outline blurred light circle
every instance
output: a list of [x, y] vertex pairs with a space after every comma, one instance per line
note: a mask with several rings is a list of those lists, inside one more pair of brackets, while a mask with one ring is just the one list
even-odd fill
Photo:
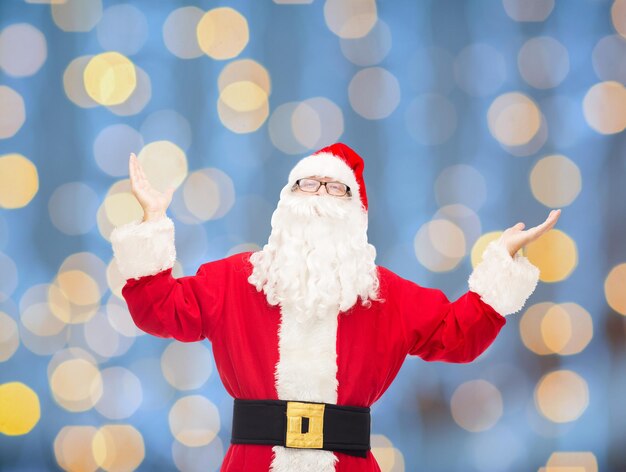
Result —
[[537, 22], [544, 21], [551, 13], [554, 7], [554, 0], [503, 0], [503, 5], [506, 12], [509, 17], [516, 21], [523, 22]]
[[324, 7], [324, 15], [326, 23], [331, 31], [341, 38], [360, 38], [368, 34], [377, 22], [378, 17], [377, 12], [377, 8], [375, 0], [326, 0]]
[[21, 311], [21, 321], [24, 327], [32, 333], [38, 336], [53, 336], [59, 334], [66, 326], [67, 324], [54, 315], [47, 303], [34, 303], [29, 305]]
[[218, 471], [224, 457], [224, 447], [222, 441], [219, 437], [215, 437], [210, 443], [204, 446], [196, 447], [189, 447], [177, 441], [173, 441], [172, 446], [172, 455], [174, 463], [180, 472], [209, 472]]
[[109, 323], [117, 332], [126, 337], [131, 338], [146, 334], [138, 328], [134, 322], [129, 312], [128, 307], [126, 302], [112, 295], [109, 298], [106, 304], [106, 312]]
[[87, 55], [74, 58], [66, 68], [63, 75], [63, 83], [64, 91], [67, 96], [74, 104], [83, 108], [92, 108], [98, 106], [98, 103], [90, 97], [85, 88], [85, 84], [83, 78], [85, 68], [93, 56], [94, 55]]
[[548, 472], [554, 471], [571, 472], [598, 472], [599, 469], [597, 460], [593, 452], [563, 451], [558, 451], [552, 453], [547, 461], [545, 471]]
[[55, 279], [55, 283], [70, 302], [76, 305], [93, 305], [98, 303], [101, 297], [101, 294], [97, 283], [92, 276], [80, 270], [66, 270], [58, 273]]
[[93, 149], [96, 162], [100, 169], [109, 175], [119, 177], [128, 175], [130, 154], [132, 152], [136, 152], [143, 147], [144, 141], [141, 134], [133, 128], [125, 124], [115, 124], [102, 129], [94, 141]]
[[33, 75], [41, 68], [45, 61], [47, 56], [47, 45], [45, 37], [41, 31], [30, 24], [26, 23], [14, 23], [0, 31], [0, 69], [9, 76], [18, 77], [25, 77]]
[[371, 450], [380, 468], [381, 472], [389, 472], [395, 469], [394, 468], [396, 457], [395, 449], [392, 443], [386, 436], [378, 434], [373, 434], [370, 438]]
[[12, 295], [18, 284], [18, 276], [17, 267], [12, 258], [1, 252], [0, 253], [0, 302], [7, 300]]
[[[190, 174], [183, 185], [182, 198], [183, 196], [185, 206], [194, 219], [186, 222], [193, 223], [206, 221], [219, 218], [225, 215], [233, 206], [235, 199], [234, 187], [232, 181], [228, 175], [217, 169], [211, 168], [199, 170]], [[183, 221], [189, 219], [181, 215]]]
[[480, 379], [466, 382], [460, 385], [453, 394], [451, 400], [451, 409], [452, 415], [456, 423], [463, 428], [471, 432], [478, 432], [487, 430], [491, 428], [498, 422], [502, 415], [503, 411], [503, 404], [502, 397], [499, 390], [493, 385], [485, 380]]
[[55, 437], [54, 446], [55, 459], [60, 467], [67, 471], [94, 472], [99, 468], [92, 455], [92, 442], [97, 430], [94, 426], [64, 426]]
[[557, 306], [551, 302], [543, 302], [532, 305], [525, 310], [520, 320], [519, 331], [521, 338], [525, 346], [534, 353], [540, 355], [546, 355], [553, 354], [554, 350], [547, 345], [542, 330], [542, 322], [545, 316], [552, 307]]
[[107, 418], [117, 420], [127, 418], [134, 414], [139, 407], [143, 399], [142, 387], [138, 378], [130, 371], [123, 367], [116, 366], [105, 369], [101, 372], [103, 384], [103, 393], [95, 406], [97, 411]]
[[92, 445], [92, 450], [93, 456], [97, 464], [103, 469], [108, 472], [124, 472], [136, 470], [144, 460], [145, 456], [145, 447], [143, 438], [141, 434], [133, 425], [127, 424], [111, 424], [105, 425], [98, 429], [93, 438]]
[[176, 9], [169, 14], [163, 26], [163, 38], [165, 45], [170, 52], [176, 56], [183, 59], [190, 59], [202, 56], [203, 52], [198, 43], [196, 32], [198, 23], [202, 18], [205, 12], [201, 9], [194, 6], [189, 6]]
[[87, 360], [79, 358], [75, 358], [63, 362], [56, 367], [50, 377], [50, 388], [57, 403], [64, 408], [69, 411], [75, 412], [86, 411], [92, 408], [102, 395], [102, 380], [100, 372], [97, 366]]
[[123, 336], [111, 325], [108, 317], [103, 312], [99, 311], [84, 325], [84, 335], [85, 341], [91, 350], [103, 358], [108, 358], [125, 354], [133, 344], [134, 338]]
[[364, 36], [356, 39], [348, 38], [340, 38], [340, 45], [343, 55], [354, 64], [361, 66], [371, 66], [380, 62], [386, 57], [390, 50], [392, 45], [392, 39], [391, 32], [387, 24], [379, 18], [372, 29]]
[[238, 81], [230, 84], [223, 89], [220, 94], [220, 100], [226, 105], [236, 112], [247, 112], [255, 110], [263, 106], [268, 99], [266, 92], [254, 82], [248, 81]]
[[271, 141], [276, 147], [284, 153], [294, 155], [306, 152], [308, 148], [298, 141], [294, 134], [292, 126], [292, 117], [301, 102], [288, 102], [275, 107], [269, 120], [268, 128]]
[[593, 323], [590, 314], [580, 306], [574, 303], [562, 303], [550, 307], [542, 318], [540, 326], [541, 334], [546, 346], [553, 352], [563, 355], [570, 355], [579, 353], [588, 345], [593, 336]]
[[188, 170], [187, 157], [185, 153], [180, 147], [169, 141], [162, 140], [149, 143], [143, 148], [137, 156], [140, 163], [151, 185], [158, 191], [163, 192], [170, 186], [178, 187], [186, 179]]
[[441, 206], [433, 215], [432, 220], [442, 220], [449, 221], [462, 230], [465, 240], [467, 246], [471, 246], [474, 242], [480, 238], [482, 231], [480, 217], [470, 208], [461, 204], [450, 204]]
[[491, 95], [500, 89], [506, 78], [506, 67], [504, 59], [501, 53], [496, 49], [490, 45], [481, 43], [476, 43], [467, 46], [459, 53], [454, 62], [454, 76], [456, 81], [460, 88], [470, 95], [479, 97]]
[[608, 35], [598, 41], [592, 52], [592, 64], [595, 72], [599, 79], [603, 81], [614, 81], [623, 83], [626, 82], [626, 68], [624, 64], [626, 60], [626, 42], [622, 36], [618, 35]]
[[144, 212], [138, 201], [132, 193], [129, 179], [125, 179], [115, 183], [110, 187], [98, 212], [98, 224], [102, 234], [109, 240], [110, 234], [114, 227], [120, 226], [134, 220], [139, 220], [144, 216]]
[[626, 89], [621, 83], [613, 81], [609, 81], [596, 84], [591, 87], [585, 96], [583, 102], [583, 109], [585, 118], [590, 127], [599, 133], [604, 134], [614, 134], [619, 133], [626, 128]]
[[192, 395], [181, 398], [174, 404], [169, 413], [169, 424], [172, 435], [181, 443], [190, 447], [197, 447], [206, 445], [215, 439], [221, 427], [219, 412], [215, 405], [206, 398], [200, 395]]
[[248, 43], [249, 37], [248, 23], [245, 17], [240, 13], [234, 9], [229, 7], [220, 7], [207, 11], [198, 22], [196, 31], [198, 43], [201, 49], [205, 54], [214, 59], [221, 60], [230, 59], [238, 56]]
[[518, 55], [518, 67], [522, 76], [527, 83], [536, 88], [545, 89], [558, 86], [566, 77], [570, 68], [568, 50], [557, 40], [548, 36], [530, 38], [522, 47]]
[[0, 385], [0, 433], [9, 436], [18, 436], [27, 434], [34, 428], [39, 421], [40, 417], [40, 402], [36, 392], [26, 385], [20, 382], [9, 382]]
[[546, 120], [540, 110], [539, 124], [539, 128], [530, 141], [519, 145], [507, 145], [501, 142], [499, 143], [503, 149], [504, 149], [510, 154], [516, 156], [529, 156], [537, 153], [545, 144], [548, 138], [548, 128], [546, 124]]
[[[11, 88], [4, 85], [0, 85], [0, 139], [4, 139], [12, 137], [20, 130], [26, 119], [24, 102], [20, 94]], [[8, 154], [7, 156], [19, 156], [19, 154]], [[0, 169], [4, 171], [0, 173], [0, 180], [5, 169]], [[0, 195], [3, 193], [0, 185]]]
[[66, 323], [59, 319], [53, 311], [53, 306], [49, 302], [48, 295], [51, 284], [40, 284], [29, 287], [21, 297], [19, 310], [21, 322], [19, 328], [21, 340], [24, 346], [32, 352], [38, 355], [50, 355], [56, 353], [66, 345], [69, 335]]
[[388, 117], [397, 107], [400, 101], [400, 89], [398, 80], [393, 74], [385, 69], [378, 67], [369, 67], [361, 70], [355, 74], [350, 83], [348, 89], [350, 103], [355, 112], [367, 119], [380, 119]]
[[626, 38], [626, 0], [615, 0], [611, 8], [611, 17], [613, 25], [616, 30], [622, 37]]
[[558, 423], [564, 423], [574, 421], [579, 418], [586, 409], [589, 402], [589, 393], [586, 381], [576, 373], [570, 370], [558, 370], [549, 373], [541, 378], [535, 390], [535, 403], [538, 410], [541, 414], [551, 421]]
[[499, 96], [495, 99], [489, 108], [487, 116], [490, 131], [494, 138], [503, 144], [509, 146], [517, 146], [528, 143], [539, 131], [541, 120], [541, 115], [537, 106], [530, 98], [523, 94], [518, 92], [510, 92]]
[[463, 232], [457, 225], [446, 219], [434, 219], [421, 226], [414, 239], [414, 248], [415, 254], [418, 260], [423, 266], [432, 271], [439, 272], [443, 272], [453, 270], [460, 262], [464, 256], [466, 251], [466, 247], [465, 236]]
[[493, 241], [498, 239], [502, 233], [501, 231], [496, 231], [490, 232], [484, 234], [477, 239], [472, 247], [470, 255], [471, 263], [473, 269], [482, 261], [482, 256], [488, 244]]
[[614, 310], [620, 314], [626, 316], [626, 263], [621, 263], [616, 265], [611, 269], [604, 282], [604, 292], [608, 305]]
[[531, 190], [536, 199], [548, 207], [557, 208], [569, 205], [573, 202], [581, 191], [582, 181], [581, 173], [578, 167], [573, 161], [562, 155], [552, 155], [540, 159], [534, 166], [530, 174], [530, 182]]
[[212, 370], [212, 357], [210, 351], [200, 343], [181, 343], [176, 341], [169, 344], [161, 356], [161, 366], [164, 376], [168, 383], [179, 390], [191, 390], [199, 388], [207, 382]]
[[52, 194], [48, 203], [48, 209], [52, 223], [60, 231], [68, 235], [79, 235], [88, 233], [95, 226], [95, 216], [99, 203], [99, 198], [95, 191], [85, 184], [81, 182], [70, 182], [57, 187]]
[[[149, 142], [161, 140], [166, 140], [172, 142], [185, 151], [190, 147], [192, 138], [191, 127], [188, 120], [179, 113], [173, 110], [159, 110], [151, 114], [145, 119], [140, 128], [141, 135], [145, 142]], [[128, 162], [125, 167], [128, 168]]]
[[130, 96], [122, 103], [109, 106], [107, 108], [113, 113], [120, 116], [127, 116], [140, 113], [146, 107], [152, 96], [152, 87], [149, 75], [141, 68], [135, 65], [136, 75], [136, 85]]
[[232, 108], [223, 101], [221, 94], [217, 101], [217, 109], [220, 120], [225, 127], [231, 131], [238, 134], [252, 133], [259, 129], [266, 120], [269, 115], [269, 104], [268, 100], [263, 101], [260, 107], [252, 110], [244, 111], [238, 111]]
[[131, 55], [137, 53], [144, 45], [148, 37], [148, 23], [144, 14], [137, 8], [130, 4], [121, 4], [108, 7], [104, 12], [102, 17], [97, 26], [97, 36], [102, 49], [106, 50], [117, 51], [126, 55]]
[[86, 32], [91, 30], [98, 22], [102, 16], [102, 5], [101, 0], [64, 0], [64, 3], [55, 2], [51, 3], [51, 10], [54, 23], [62, 30], [68, 32]]
[[251, 59], [240, 59], [228, 63], [221, 71], [218, 78], [218, 89], [220, 93], [227, 87], [232, 84], [237, 82], [244, 81], [251, 82], [259, 87], [268, 95], [271, 93], [271, 82], [269, 73], [265, 67], [259, 63]]
[[137, 75], [134, 64], [125, 56], [117, 52], [112, 51], [102, 53], [94, 56], [90, 59], [85, 68], [83, 77], [85, 89], [90, 97], [98, 103], [102, 105], [116, 105], [121, 103], [128, 99], [133, 92], [137, 84]]
[[[344, 131], [344, 120], [341, 108], [336, 104], [330, 100], [324, 97], [313, 97], [300, 102], [293, 111], [291, 123], [293, 134], [298, 141], [310, 149], [318, 149], [332, 142], [337, 142]], [[320, 126], [315, 126], [318, 122]]]
[[15, 209], [24, 207], [30, 203], [37, 193], [39, 189], [39, 177], [37, 169], [34, 163], [22, 155], [18, 154], [6, 154], [0, 156], [0, 208], [11, 209]]
[[575, 242], [565, 233], [559, 230], [552, 229], [542, 235], [542, 237], [532, 242], [527, 245], [527, 256], [530, 262], [540, 269], [540, 280], [544, 282], [557, 282], [566, 279], [576, 267], [578, 263], [578, 251]]
[[480, 210], [487, 198], [487, 191], [485, 178], [475, 167], [464, 164], [458, 164], [445, 167], [437, 177], [434, 184], [435, 194], [438, 205], [442, 206], [455, 203], [461, 203], [475, 211]]
[[457, 126], [457, 115], [455, 107], [446, 97], [436, 94], [423, 94], [412, 100], [407, 109], [405, 117], [409, 134], [419, 143], [423, 145], [438, 145], [447, 141], [453, 134]]
[[541, 331], [546, 345], [554, 352], [560, 352], [565, 346], [572, 336], [572, 327], [568, 313], [557, 305], [550, 308], [543, 318], [541, 324]]
[[4, 362], [10, 359], [17, 350], [19, 346], [19, 337], [17, 323], [9, 315], [2, 311], [0, 311], [0, 362]]

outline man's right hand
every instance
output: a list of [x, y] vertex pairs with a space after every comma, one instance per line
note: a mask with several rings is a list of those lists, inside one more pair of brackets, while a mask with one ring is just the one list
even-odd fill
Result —
[[165, 216], [166, 211], [172, 199], [175, 188], [169, 186], [165, 193], [160, 192], [153, 188], [149, 182], [135, 154], [131, 153], [129, 161], [129, 173], [132, 193], [137, 199], [144, 211], [144, 216], [143, 221], [149, 221], [159, 219]]

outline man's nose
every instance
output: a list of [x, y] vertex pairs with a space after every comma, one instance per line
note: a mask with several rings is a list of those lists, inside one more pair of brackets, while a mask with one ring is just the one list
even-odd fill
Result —
[[320, 187], [317, 191], [316, 193], [317, 195], [321, 195], [322, 189], [324, 189], [324, 193], [328, 194], [328, 192], [325, 185], [320, 185]]

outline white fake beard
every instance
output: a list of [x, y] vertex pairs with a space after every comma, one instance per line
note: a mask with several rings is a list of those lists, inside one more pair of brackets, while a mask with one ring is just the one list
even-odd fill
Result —
[[354, 305], [359, 297], [365, 305], [376, 299], [379, 285], [375, 262], [376, 250], [367, 240], [367, 215], [362, 209], [359, 200], [341, 198], [325, 195], [303, 195], [292, 192], [290, 187], [286, 186], [281, 193], [280, 201], [272, 217], [272, 232], [266, 245], [250, 257], [254, 269], [248, 280], [258, 291], [263, 290], [269, 304], [282, 306], [284, 312], [293, 313], [298, 321], [303, 323], [315, 317], [337, 316], [338, 312], [347, 310]]

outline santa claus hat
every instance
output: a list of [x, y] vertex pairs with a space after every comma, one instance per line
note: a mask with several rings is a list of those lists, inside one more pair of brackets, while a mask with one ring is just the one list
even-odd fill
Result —
[[289, 175], [289, 185], [294, 185], [298, 179], [315, 176], [332, 178], [346, 184], [350, 188], [353, 198], [360, 199], [363, 209], [367, 212], [368, 206], [365, 184], [363, 178], [364, 161], [355, 151], [348, 146], [342, 143], [335, 143], [317, 151], [311, 155], [304, 158], [299, 161], [292, 170]]

